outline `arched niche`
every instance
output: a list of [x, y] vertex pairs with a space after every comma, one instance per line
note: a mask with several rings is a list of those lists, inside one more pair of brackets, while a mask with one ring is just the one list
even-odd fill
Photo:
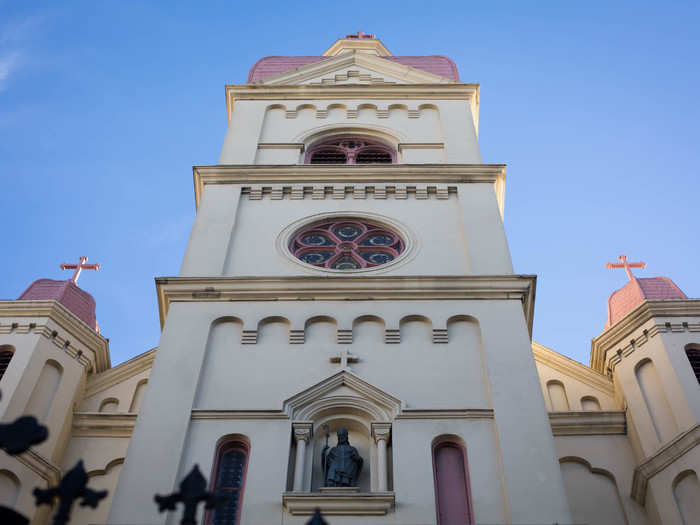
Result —
[[401, 342], [404, 343], [409, 342], [423, 344], [429, 344], [432, 340], [432, 324], [431, 320], [424, 316], [420, 315], [410, 315], [403, 317], [400, 321], [400, 326]]
[[696, 472], [690, 469], [682, 472], [675, 478], [672, 486], [674, 498], [677, 508], [682, 520], [683, 525], [690, 525], [694, 524], [700, 515], [700, 482]]
[[140, 409], [146, 389], [148, 379], [142, 379], [137, 383], [132, 400], [130, 405], [129, 412], [133, 413], [137, 413]]
[[561, 381], [555, 380], [551, 380], [547, 382], [547, 389], [551, 407], [551, 411], [569, 411], [570, 407], [564, 385]]
[[29, 415], [33, 415], [41, 422], [45, 421], [49, 413], [60, 384], [63, 372], [63, 368], [59, 363], [51, 359], [46, 361], [41, 371], [38, 379], [31, 394], [24, 413]]
[[325, 345], [335, 344], [337, 339], [337, 328], [338, 324], [336, 320], [329, 316], [316, 316], [308, 319], [305, 323], [305, 343], [315, 343]]
[[286, 318], [278, 316], [273, 316], [262, 319], [258, 324], [257, 344], [269, 344], [284, 345], [288, 344], [289, 337], [290, 321]]
[[[230, 380], [230, 369], [236, 365], [235, 349], [240, 348], [243, 323], [238, 317], [226, 316], [214, 320], [210, 326], [203, 363], [200, 371], [194, 405], [198, 406], [206, 401], [221, 398], [217, 393], [217, 386], [228, 384]], [[141, 389], [142, 393], [146, 385], [145, 385]], [[134, 398], [138, 393], [138, 386]]]
[[381, 318], [374, 315], [365, 315], [354, 319], [352, 327], [353, 334], [352, 338], [353, 344], [369, 344], [378, 345], [384, 343], [386, 322]]
[[600, 411], [601, 407], [599, 402], [597, 398], [593, 396], [583, 396], [581, 399], [581, 409], [584, 411]]
[[637, 381], [649, 415], [659, 442], [663, 443], [667, 441], [678, 433], [678, 426], [669, 402], [662, 382], [659, 376], [655, 366], [651, 359], [644, 359], [636, 365], [635, 370]]
[[592, 467], [590, 463], [584, 459], [577, 457], [565, 457], [560, 459], [560, 466], [564, 482], [564, 486], [574, 523], [598, 523], [608, 525], [629, 525], [622, 503], [615, 477], [608, 470]]
[[[336, 431], [342, 427], [348, 430], [350, 444], [356, 448], [363, 459], [363, 464], [358, 483], [361, 492], [378, 491], [377, 486], [389, 491], [392, 485], [390, 435], [391, 422], [401, 409], [401, 401], [346, 371], [342, 371], [285, 401], [284, 408], [292, 420], [293, 431], [292, 446], [290, 450], [290, 470], [293, 474], [288, 481], [288, 490], [292, 490], [294, 479], [302, 480], [296, 490], [319, 492], [322, 486], [321, 453], [326, 442], [326, 431], [329, 435], [329, 448], [337, 444]], [[384, 458], [380, 465], [377, 458]], [[304, 428], [312, 430], [304, 432]]]
[[11, 471], [2, 469], [0, 472], [0, 505], [12, 508], [16, 505], [20, 492], [21, 484], [17, 476]]
[[110, 397], [103, 400], [100, 404], [99, 408], [99, 412], [104, 413], [114, 413], [118, 412], [119, 406], [119, 399], [112, 397]]

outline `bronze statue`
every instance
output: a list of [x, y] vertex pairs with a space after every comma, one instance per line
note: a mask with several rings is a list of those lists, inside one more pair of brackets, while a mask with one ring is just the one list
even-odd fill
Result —
[[323, 481], [325, 487], [355, 487], [363, 464], [363, 460], [356, 448], [349, 444], [348, 435], [348, 431], [344, 428], [340, 428], [337, 432], [337, 445], [329, 450], [328, 441], [329, 434], [326, 432], [326, 444], [322, 451], [322, 459]]

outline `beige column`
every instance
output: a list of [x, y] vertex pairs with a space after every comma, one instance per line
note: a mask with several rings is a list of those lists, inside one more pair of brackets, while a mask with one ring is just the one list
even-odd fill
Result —
[[377, 422], [372, 422], [372, 435], [377, 445], [377, 492], [385, 492], [388, 490], [387, 447], [391, 432], [391, 423]]
[[313, 422], [293, 422], [293, 430], [296, 447], [296, 455], [294, 471], [293, 491], [296, 492], [303, 491], [303, 486], [305, 459], [306, 447], [307, 442], [311, 439], [313, 432]]

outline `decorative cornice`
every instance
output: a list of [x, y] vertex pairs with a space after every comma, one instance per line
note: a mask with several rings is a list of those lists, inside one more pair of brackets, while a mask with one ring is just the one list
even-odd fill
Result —
[[473, 183], [493, 183], [501, 216], [503, 216], [505, 191], [505, 165], [473, 164], [410, 164], [364, 165], [227, 165], [193, 166], [193, 177], [196, 207], [198, 208], [205, 184], [234, 184], [244, 186], [306, 186], [339, 184], [384, 186], [391, 185], [429, 185]]
[[609, 435], [626, 434], [627, 430], [626, 419], [626, 415], [624, 411], [570, 411], [566, 412], [550, 412], [549, 415], [553, 436], [586, 435]]
[[108, 388], [120, 383], [142, 372], [151, 368], [155, 357], [157, 348], [154, 348], [139, 355], [104, 372], [90, 377], [87, 384], [84, 397], [89, 397]]
[[417, 419], [494, 419], [494, 409], [425, 409], [405, 408], [397, 415], [396, 419], [406, 420]]
[[533, 355], [536, 361], [588, 385], [609, 395], [614, 395], [614, 386], [612, 381], [607, 377], [594, 370], [551, 349], [533, 341], [532, 344]]
[[284, 492], [282, 496], [282, 502], [286, 511], [293, 515], [312, 515], [318, 507], [324, 515], [352, 515], [356, 516], [385, 515], [395, 507], [395, 496], [393, 492], [354, 493], [355, 492], [337, 493]]
[[48, 459], [31, 449], [21, 455], [11, 456], [37, 474], [47, 482], [47, 486], [52, 486], [57, 485], [61, 478], [61, 470], [58, 466], [54, 464]]
[[[388, 64], [380, 64], [383, 71], [378, 71], [378, 67], [371, 67], [376, 72], [380, 72], [395, 76], [406, 72], [421, 83], [397, 84], [384, 83], [375, 85], [349, 84], [318, 85], [262, 84], [226, 85], [227, 122], [230, 122], [236, 100], [354, 100], [426, 100], [430, 101], [441, 100], [463, 100], [469, 103], [476, 133], [479, 128], [479, 85], [454, 83], [448, 79], [412, 68], [376, 58]], [[272, 82], [290, 82], [322, 76], [363, 61], [362, 59], [345, 63], [336, 62], [333, 58], [324, 64], [318, 63], [303, 67], [308, 69], [304, 74], [282, 79], [283, 75], [266, 79]], [[370, 64], [359, 64], [366, 67]]]
[[289, 419], [289, 415], [281, 410], [243, 410], [193, 409], [191, 412], [191, 420], [270, 420]]
[[527, 324], [531, 334], [534, 305], [536, 275], [486, 275], [448, 276], [364, 276], [360, 278], [347, 276], [237, 277], [160, 277], [155, 280], [162, 328], [172, 302], [210, 302], [296, 300], [515, 300], [522, 303]]
[[640, 504], [644, 505], [645, 501], [648, 482], [655, 475], [663, 470], [695, 447], [700, 443], [700, 425], [696, 425], [687, 431], [682, 433], [661, 448], [654, 454], [643, 460], [635, 469], [632, 482], [631, 497]]
[[606, 362], [609, 358], [607, 353], [626, 339], [646, 322], [656, 317], [700, 317], [700, 299], [675, 299], [673, 300], [646, 300], [630, 312], [619, 321], [592, 340], [591, 349], [591, 368], [601, 373], [606, 373]]
[[48, 301], [16, 300], [14, 301], [0, 301], [0, 317], [48, 317], [78, 340], [92, 355], [95, 371], [101, 372], [111, 367], [110, 361], [108, 340], [91, 328], [58, 301], [52, 300]]
[[109, 413], [87, 412], [76, 412], [73, 414], [72, 437], [131, 437], [137, 416], [137, 413]]

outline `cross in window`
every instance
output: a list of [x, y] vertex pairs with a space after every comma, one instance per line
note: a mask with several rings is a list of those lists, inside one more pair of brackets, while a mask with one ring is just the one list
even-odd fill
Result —
[[74, 284], [77, 284], [78, 279], [82, 270], [84, 269], [91, 270], [96, 270], [96, 271], [100, 269], [100, 264], [83, 264], [88, 261], [88, 256], [81, 256], [79, 259], [79, 263], [75, 264], [62, 263], [60, 267], [62, 270], [71, 269], [76, 270], [71, 278]]
[[633, 281], [635, 278], [630, 269], [633, 268], [645, 268], [646, 264], [645, 262], [627, 262], [627, 255], [621, 255], [617, 258], [622, 262], [620, 263], [615, 263], [609, 262], [606, 264], [606, 268], [609, 269], [624, 268], [627, 275], [630, 281]]
[[359, 362], [359, 357], [351, 355], [347, 349], [345, 349], [338, 354], [340, 355], [332, 356], [328, 359], [332, 363], [340, 363], [340, 370], [349, 370], [349, 363], [355, 363]]

